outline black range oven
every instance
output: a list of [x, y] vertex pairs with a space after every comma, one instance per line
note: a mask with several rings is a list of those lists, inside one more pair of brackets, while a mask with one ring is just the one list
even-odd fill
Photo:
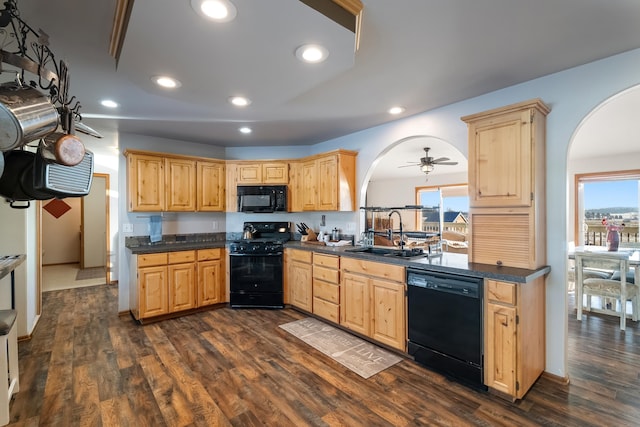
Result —
[[257, 223], [244, 223], [245, 227], [252, 225], [255, 230], [254, 237], [251, 239], [236, 241], [230, 244], [230, 304], [232, 308], [284, 308], [283, 279], [283, 254], [284, 242], [290, 239], [289, 223], [283, 222], [267, 222]]

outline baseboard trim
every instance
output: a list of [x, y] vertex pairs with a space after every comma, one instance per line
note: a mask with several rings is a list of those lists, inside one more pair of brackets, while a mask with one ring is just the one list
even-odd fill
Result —
[[570, 380], [568, 376], [563, 377], [549, 373], [545, 371], [545, 372], [542, 373], [542, 377], [543, 377], [548, 380], [558, 384], [561, 385], [568, 385], [570, 384]]

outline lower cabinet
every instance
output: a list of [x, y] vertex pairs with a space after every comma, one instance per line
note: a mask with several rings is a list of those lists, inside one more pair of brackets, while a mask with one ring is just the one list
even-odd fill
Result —
[[287, 249], [287, 267], [288, 271], [287, 278], [287, 284], [289, 295], [289, 303], [294, 306], [311, 313], [313, 309], [312, 267], [312, 263], [313, 253], [309, 251], [292, 249]]
[[131, 270], [131, 281], [130, 298], [131, 312], [137, 320], [141, 320], [163, 315], [180, 312], [208, 305], [216, 304], [224, 301], [225, 276], [224, 259], [224, 249], [208, 249], [204, 250], [178, 251], [162, 253], [134, 255]]
[[544, 277], [522, 284], [489, 280], [485, 280], [485, 384], [491, 389], [499, 392], [514, 400], [522, 398], [544, 370], [545, 361]]
[[407, 334], [406, 315], [406, 300], [405, 267], [343, 257], [341, 261], [341, 296], [340, 305], [341, 311], [340, 324], [345, 327], [396, 349], [406, 351]]
[[312, 271], [313, 275], [312, 287], [313, 297], [313, 313], [321, 317], [336, 323], [340, 323], [340, 288], [339, 271], [340, 257], [326, 254], [314, 253], [313, 258], [313, 267]]
[[197, 250], [197, 296], [196, 300], [198, 308], [199, 307], [225, 302], [225, 276], [224, 249], [218, 248], [214, 249]]

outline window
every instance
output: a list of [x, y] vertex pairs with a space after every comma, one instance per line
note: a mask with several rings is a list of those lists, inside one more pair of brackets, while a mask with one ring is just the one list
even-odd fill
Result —
[[611, 223], [618, 224], [624, 223], [625, 227], [620, 236], [620, 247], [640, 246], [638, 231], [638, 222], [640, 207], [640, 171], [622, 171], [618, 172], [576, 175], [576, 186], [575, 191], [576, 197], [575, 240], [578, 245], [593, 245], [602, 246], [606, 245], [606, 228], [601, 224], [604, 217]]
[[416, 187], [416, 203], [428, 207], [435, 207], [435, 210], [426, 209], [417, 213], [417, 219], [416, 223], [420, 225], [420, 231], [439, 232], [450, 230], [459, 232], [463, 234], [467, 234], [468, 213], [469, 208], [468, 185], [450, 185], [452, 186], [428, 187]]

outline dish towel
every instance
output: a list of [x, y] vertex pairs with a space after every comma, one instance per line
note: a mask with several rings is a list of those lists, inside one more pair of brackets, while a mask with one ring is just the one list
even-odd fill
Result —
[[150, 236], [150, 243], [154, 243], [158, 242], [162, 240], [162, 217], [159, 215], [151, 215], [150, 218], [149, 228]]

